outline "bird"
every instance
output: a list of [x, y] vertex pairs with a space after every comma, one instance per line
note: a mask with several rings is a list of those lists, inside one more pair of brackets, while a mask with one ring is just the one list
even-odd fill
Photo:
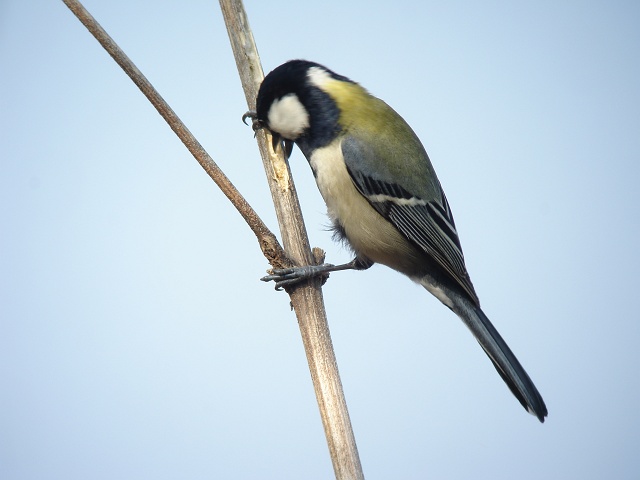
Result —
[[323, 264], [275, 270], [262, 280], [276, 281], [276, 288], [286, 287], [307, 278], [347, 269], [365, 270], [378, 262], [405, 275], [422, 286], [459, 317], [475, 337], [512, 393], [527, 411], [543, 423], [548, 412], [542, 396], [516, 357], [483, 311], [466, 267], [459, 237], [449, 204], [426, 151], [418, 137], [404, 119], [382, 100], [370, 94], [364, 87], [318, 63], [298, 59], [288, 61], [271, 71], [261, 83], [256, 100], [256, 110], [245, 113], [243, 121], [250, 117], [254, 131], [264, 129], [271, 134], [274, 152], [280, 147], [288, 159], [295, 143], [307, 159], [325, 203], [335, 237], [346, 244], [354, 253], [354, 260], [341, 265]]

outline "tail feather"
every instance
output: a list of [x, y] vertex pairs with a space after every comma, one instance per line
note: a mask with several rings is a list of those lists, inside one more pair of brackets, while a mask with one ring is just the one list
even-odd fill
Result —
[[540, 394], [532, 381], [511, 350], [487, 317], [480, 308], [463, 297], [454, 298], [452, 309], [463, 321], [473, 334], [493, 363], [496, 369], [514, 395], [528, 412], [536, 416], [542, 423], [547, 415], [547, 408]]

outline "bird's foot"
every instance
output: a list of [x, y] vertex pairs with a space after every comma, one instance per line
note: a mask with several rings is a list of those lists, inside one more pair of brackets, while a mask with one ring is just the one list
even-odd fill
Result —
[[261, 281], [267, 282], [274, 281], [276, 290], [281, 290], [285, 287], [291, 286], [303, 281], [311, 278], [324, 276], [328, 277], [329, 272], [335, 271], [335, 266], [331, 264], [326, 263], [319, 265], [311, 265], [300, 267], [295, 267], [280, 269], [275, 269], [269, 270], [269, 275], [261, 278]]

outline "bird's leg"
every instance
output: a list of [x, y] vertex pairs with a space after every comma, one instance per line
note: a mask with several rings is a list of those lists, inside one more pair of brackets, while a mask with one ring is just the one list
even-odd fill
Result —
[[300, 267], [296, 267], [281, 269], [274, 269], [270, 270], [270, 274], [260, 279], [265, 282], [274, 281], [276, 290], [280, 290], [284, 287], [292, 285], [307, 279], [319, 276], [327, 275], [331, 272], [353, 269], [354, 270], [364, 270], [370, 268], [374, 262], [366, 258], [357, 257], [347, 263], [339, 265], [324, 263], [320, 265], [311, 265]]

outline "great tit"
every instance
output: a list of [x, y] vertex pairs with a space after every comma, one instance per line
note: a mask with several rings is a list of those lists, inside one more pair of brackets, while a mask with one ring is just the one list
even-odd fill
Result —
[[511, 391], [525, 408], [543, 422], [548, 413], [545, 403], [531, 379], [480, 307], [479, 300], [466, 268], [460, 242], [450, 207], [426, 151], [417, 136], [403, 118], [383, 101], [371, 95], [359, 84], [316, 63], [303, 60], [292, 60], [276, 68], [266, 76], [260, 87], [255, 112], [247, 112], [243, 118], [252, 117], [254, 130], [265, 128], [273, 135], [273, 148], [281, 145], [288, 158], [294, 142], [308, 160], [325, 203], [337, 237], [345, 242], [355, 253], [355, 260], [343, 265], [320, 265], [274, 271], [266, 280], [275, 280], [278, 287], [331, 271], [349, 269], [365, 269], [378, 262], [404, 274], [421, 285], [460, 317], [476, 338]]

